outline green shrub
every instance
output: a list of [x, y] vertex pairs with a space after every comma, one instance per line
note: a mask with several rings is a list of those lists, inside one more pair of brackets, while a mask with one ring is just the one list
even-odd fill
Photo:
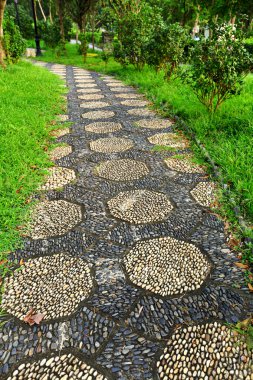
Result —
[[7, 16], [11, 16], [13, 19], [16, 25], [20, 26], [20, 32], [23, 38], [28, 39], [30, 39], [34, 37], [33, 19], [32, 18], [29, 14], [25, 8], [25, 7], [20, 4], [18, 5], [19, 25], [17, 24], [16, 13], [15, 7], [14, 4], [8, 4], [6, 7], [5, 11], [5, 15]]
[[147, 63], [152, 66], [157, 70], [163, 69], [165, 73], [166, 78], [170, 79], [172, 75], [178, 70], [179, 64], [183, 62], [185, 58], [185, 51], [186, 47], [189, 42], [189, 38], [186, 31], [179, 23], [171, 24], [167, 26], [165, 24], [161, 23], [154, 33], [152, 37], [147, 46], [147, 50], [148, 54]]
[[6, 57], [6, 61], [9, 63], [16, 63], [20, 58], [23, 54], [26, 48], [26, 42], [22, 37], [20, 31], [18, 27], [15, 23], [12, 17], [5, 17], [3, 26], [4, 32], [4, 46]]
[[[61, 45], [61, 40], [60, 25], [59, 20], [60, 19], [56, 18], [53, 23], [41, 21], [39, 24], [40, 33], [42, 38], [45, 42], [46, 46], [53, 48], [55, 48], [60, 45]], [[65, 17], [64, 19], [64, 23], [65, 39], [69, 40], [71, 33], [72, 22], [69, 18]]]
[[202, 104], [211, 112], [215, 112], [225, 100], [240, 93], [243, 83], [243, 79], [253, 66], [253, 60], [243, 45], [243, 36], [241, 30], [226, 24], [220, 25], [216, 24], [211, 27], [212, 32], [210, 38], [206, 39], [203, 37], [191, 50], [191, 64], [183, 75], [183, 79], [189, 84]]
[[155, 28], [156, 22], [159, 15], [156, 10], [146, 4], [137, 13], [131, 12], [127, 12], [122, 18], [118, 20], [118, 41], [115, 42], [114, 47], [114, 58], [123, 65], [132, 64], [138, 69], [142, 69], [146, 61], [146, 47], [150, 39]]
[[78, 46], [78, 50], [79, 54], [83, 56], [85, 62], [86, 58], [88, 50], [88, 45], [86, 37], [86, 34], [84, 33], [80, 33], [79, 35], [79, 39], [81, 43]]

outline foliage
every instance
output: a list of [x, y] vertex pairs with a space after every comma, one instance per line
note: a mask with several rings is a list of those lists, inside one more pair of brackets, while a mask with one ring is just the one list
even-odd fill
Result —
[[113, 53], [112, 45], [110, 44], [104, 44], [102, 53], [101, 54], [101, 58], [105, 63], [105, 65], [107, 65], [109, 61], [110, 58], [112, 57]]
[[184, 75], [184, 79], [191, 87], [202, 104], [205, 105], [210, 112], [215, 112], [223, 102], [231, 97], [240, 93], [245, 75], [250, 71], [253, 61], [249, 54], [243, 46], [243, 37], [241, 31], [225, 24], [221, 25], [215, 24], [212, 29], [212, 37], [207, 39], [202, 38], [191, 50], [191, 65], [186, 71]]
[[[102, 41], [102, 34], [99, 30], [98, 32], [94, 32], [94, 41], [96, 46], [100, 45]], [[86, 36], [87, 42], [91, 43], [92, 41], [92, 32], [86, 32]]]
[[247, 319], [242, 321], [240, 321], [235, 325], [231, 325], [232, 330], [236, 333], [240, 334], [241, 337], [244, 338], [248, 350], [253, 350], [253, 315], [252, 318]]
[[83, 56], [85, 62], [86, 58], [88, 50], [88, 44], [86, 36], [86, 33], [80, 33], [79, 35], [79, 39], [81, 43], [78, 47], [79, 54]]
[[142, 7], [136, 12], [128, 12], [118, 19], [118, 39], [115, 43], [114, 48], [115, 53], [114, 54], [115, 59], [119, 61], [122, 65], [133, 64], [138, 69], [142, 69], [146, 61], [146, 47], [150, 39], [156, 23], [155, 19], [159, 18], [154, 9], [150, 7], [144, 2], [142, 2]]
[[180, 63], [184, 62], [185, 49], [189, 40], [188, 35], [186, 31], [179, 23], [171, 24], [167, 26], [162, 23], [161, 22], [160, 27], [157, 27], [152, 37], [147, 46], [148, 55], [147, 62], [150, 65], [154, 67], [157, 71], [163, 69], [165, 73], [166, 78], [170, 79], [172, 75], [176, 72], [178, 68]]
[[34, 37], [33, 19], [32, 18], [29, 14], [29, 13], [25, 7], [21, 5], [18, 5], [18, 20], [17, 20], [15, 7], [13, 3], [7, 5], [5, 10], [5, 14], [11, 16], [13, 19], [16, 25], [19, 26], [22, 37], [26, 39], [30, 39]]
[[24, 52], [26, 47], [26, 43], [24, 39], [22, 38], [21, 34], [17, 25], [16, 26], [12, 17], [5, 17], [3, 26], [4, 30], [4, 48], [6, 57], [6, 61], [9, 63], [15, 63], [20, 59]]
[[[61, 44], [61, 36], [59, 20], [57, 17], [52, 23], [48, 21], [46, 22], [42, 21], [39, 23], [39, 27], [41, 36], [45, 42], [45, 44], [49, 47], [54, 48]], [[72, 24], [70, 19], [66, 16], [64, 19], [64, 26], [65, 36], [68, 40], [69, 39], [71, 31]]]

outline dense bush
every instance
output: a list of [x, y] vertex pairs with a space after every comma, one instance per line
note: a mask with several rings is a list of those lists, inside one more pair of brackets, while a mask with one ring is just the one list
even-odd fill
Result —
[[[102, 41], [102, 33], [100, 32], [94, 32], [94, 39], [95, 45], [100, 45]], [[86, 38], [88, 43], [92, 43], [92, 32], [88, 31], [90, 32], [86, 32]]]
[[26, 39], [30, 39], [34, 37], [33, 19], [32, 18], [24, 7], [20, 4], [18, 5], [19, 25], [18, 24], [16, 17], [16, 11], [14, 5], [15, 4], [9, 4], [6, 6], [5, 15], [13, 17], [15, 24], [19, 26], [22, 37]]
[[[61, 45], [61, 40], [60, 25], [59, 20], [60, 19], [56, 18], [53, 23], [49, 22], [45, 22], [43, 21], [39, 22], [39, 28], [41, 36], [45, 43], [48, 47], [55, 48], [60, 45]], [[65, 39], [68, 40], [70, 39], [71, 30], [72, 24], [71, 20], [69, 18], [65, 17], [64, 19], [64, 23]]]
[[155, 67], [156, 71], [163, 69], [165, 73], [166, 78], [170, 79], [172, 75], [176, 72], [178, 68], [180, 63], [183, 63], [185, 56], [185, 51], [186, 47], [189, 42], [189, 38], [187, 33], [185, 29], [178, 23], [168, 25], [168, 26], [163, 23], [161, 23], [154, 33], [147, 46], [147, 63], [151, 66]]
[[156, 26], [157, 16], [159, 19], [159, 15], [156, 14], [155, 10], [146, 4], [138, 13], [128, 12], [118, 21], [118, 40], [115, 41], [114, 48], [114, 56], [117, 61], [124, 65], [133, 64], [136, 68], [141, 69], [146, 62], [146, 47], [149, 41]]
[[20, 31], [18, 27], [15, 23], [12, 17], [5, 17], [3, 26], [4, 32], [4, 48], [6, 56], [6, 61], [9, 63], [16, 63], [24, 53], [26, 46], [26, 42], [22, 37]]
[[243, 45], [243, 37], [241, 30], [226, 24], [220, 25], [212, 25], [212, 30], [211, 37], [207, 39], [203, 37], [191, 50], [191, 64], [184, 74], [183, 78], [191, 86], [201, 103], [205, 105], [210, 112], [215, 112], [224, 101], [229, 98], [240, 93], [245, 75], [249, 72], [253, 64], [253, 60]]

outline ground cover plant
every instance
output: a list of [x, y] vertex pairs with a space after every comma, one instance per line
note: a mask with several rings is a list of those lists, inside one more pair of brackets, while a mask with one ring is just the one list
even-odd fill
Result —
[[0, 157], [0, 195], [1, 199], [0, 214], [0, 281], [8, 271], [7, 253], [20, 245], [20, 229], [29, 216], [29, 197], [43, 180], [46, 171], [42, 169], [51, 165], [46, 151], [49, 139], [50, 128], [46, 128], [57, 114], [61, 113], [65, 102], [61, 96], [63, 89], [59, 85], [63, 82], [55, 76], [43, 69], [37, 68], [28, 63], [20, 63], [16, 65], [10, 65], [4, 70], [0, 70]]

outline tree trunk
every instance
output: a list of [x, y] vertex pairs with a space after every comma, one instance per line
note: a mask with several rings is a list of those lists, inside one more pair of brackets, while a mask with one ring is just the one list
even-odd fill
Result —
[[91, 20], [92, 32], [92, 46], [94, 52], [95, 49], [95, 38], [94, 34], [95, 30], [95, 13], [93, 12], [91, 16]]
[[39, 5], [40, 10], [45, 22], [47, 21], [44, 11], [42, 7], [41, 2], [40, 0], [37, 0]]
[[59, 19], [60, 27], [60, 31], [62, 43], [65, 43], [65, 39], [64, 24], [63, 5], [63, 1], [61, 0], [57, 0], [58, 10]]
[[53, 22], [52, 13], [52, 0], [49, 0], [49, 17], [51, 24]]
[[6, 0], [0, 0], [0, 65], [4, 67], [5, 66], [4, 61], [5, 55], [3, 43], [3, 25], [4, 11], [6, 4]]

